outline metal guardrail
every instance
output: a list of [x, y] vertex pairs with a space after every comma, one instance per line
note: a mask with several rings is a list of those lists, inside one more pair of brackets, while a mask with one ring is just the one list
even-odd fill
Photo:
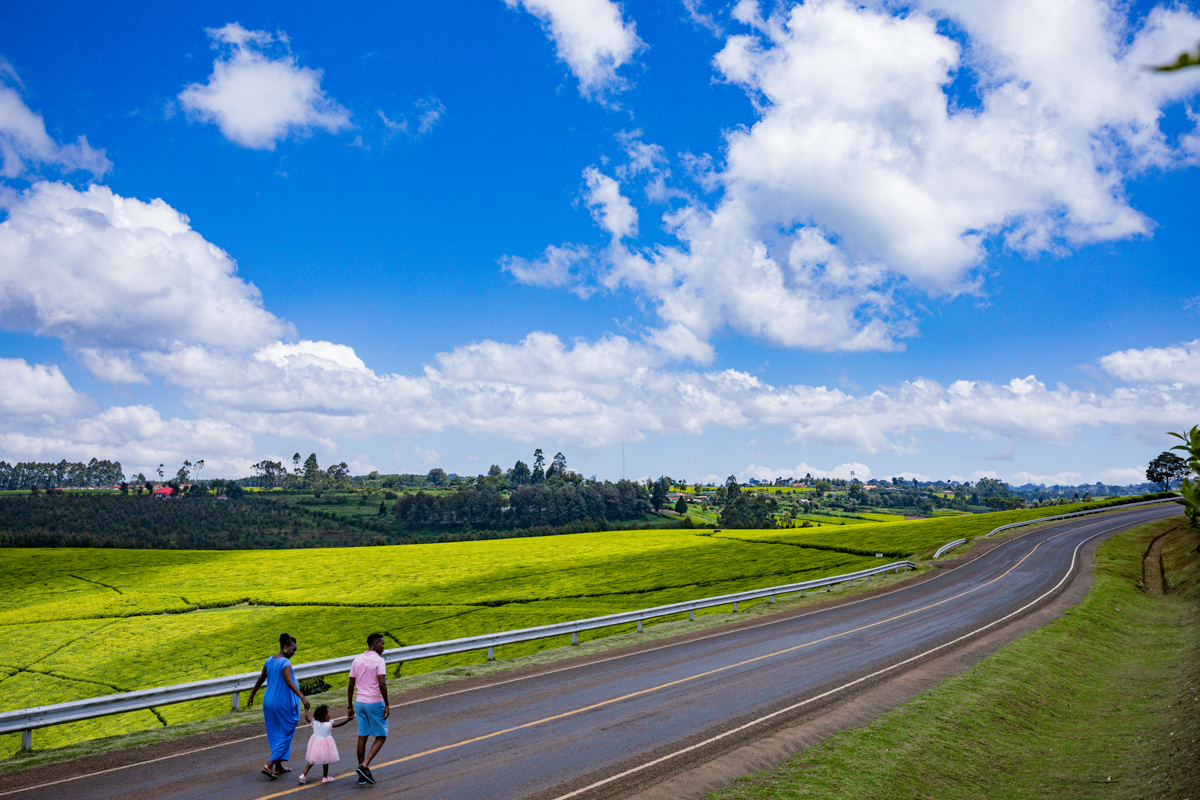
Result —
[[[829, 591], [835, 584], [848, 583], [892, 571], [916, 569], [915, 562], [904, 560], [847, 574], [711, 597], [572, 621], [389, 649], [382, 655], [388, 664], [487, 649], [488, 660], [494, 660], [494, 647], [569, 634], [573, 645], [578, 643], [579, 632], [636, 622], [639, 633], [645, 620], [687, 612], [692, 620], [696, 610], [731, 604], [735, 613], [739, 603], [767, 597], [773, 604], [775, 596], [825, 587]], [[97, 697], [0, 713], [0, 734], [22, 732], [22, 749], [31, 750], [34, 729], [167, 705], [227, 695], [231, 696], [231, 711], [240, 708], [240, 692], [251, 689], [261, 672], [255, 671], [236, 675]], [[298, 680], [348, 672], [356, 655], [293, 665], [293, 675]]]
[[968, 541], [966, 538], [961, 538], [944, 545], [935, 552], [932, 558], [935, 559], [939, 558], [943, 553]]
[[1117, 504], [1100, 508], [1047, 517], [1042, 517], [1026, 521], [1014, 523], [998, 527], [986, 534], [984, 538], [988, 538], [1002, 531], [1018, 527], [1050, 521], [1083, 516], [1110, 511], [1168, 502], [1178, 502], [1178, 498], [1162, 498], [1157, 500], [1141, 501], [1135, 503]]

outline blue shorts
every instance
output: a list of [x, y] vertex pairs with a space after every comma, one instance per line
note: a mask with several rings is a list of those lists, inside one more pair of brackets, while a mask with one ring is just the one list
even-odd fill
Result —
[[388, 720], [383, 718], [384, 702], [364, 703], [356, 701], [354, 707], [357, 720], [358, 736], [364, 737], [369, 735], [381, 738], [388, 736]]

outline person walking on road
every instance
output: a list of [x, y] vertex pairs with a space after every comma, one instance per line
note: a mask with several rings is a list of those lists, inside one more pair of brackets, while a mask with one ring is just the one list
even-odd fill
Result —
[[[347, 702], [348, 712], [358, 719], [357, 731], [358, 735], [357, 754], [359, 765], [356, 771], [359, 784], [374, 784], [375, 780], [369, 768], [371, 762], [379, 751], [387, 737], [389, 710], [386, 680], [386, 664], [382, 656], [384, 649], [384, 637], [378, 633], [372, 633], [367, 638], [368, 649], [353, 661], [349, 675]], [[375, 738], [368, 753], [366, 746], [367, 741], [370, 736]]]
[[290, 760], [291, 745], [300, 716], [300, 704], [307, 710], [310, 704], [295, 681], [290, 660], [297, 648], [297, 640], [286, 633], [279, 636], [280, 651], [266, 660], [256, 684], [250, 692], [247, 708], [252, 707], [255, 695], [261, 686], [266, 683], [262, 705], [270, 752], [269, 760], [262, 769], [262, 773], [272, 780], [291, 770], [283, 767], [283, 762]]

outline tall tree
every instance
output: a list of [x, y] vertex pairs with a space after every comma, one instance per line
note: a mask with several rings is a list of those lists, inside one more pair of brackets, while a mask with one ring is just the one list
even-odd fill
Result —
[[318, 488], [321, 477], [321, 471], [315, 453], [311, 453], [305, 461], [303, 467], [304, 480], [308, 488]]
[[1146, 471], [1146, 479], [1151, 482], [1163, 484], [1163, 491], [1169, 491], [1171, 481], [1179, 480], [1189, 476], [1191, 472], [1186, 461], [1182, 458], [1169, 451], [1165, 451], [1150, 462]]
[[655, 511], [661, 510], [666, 503], [671, 483], [670, 478], [664, 476], [654, 483], [651, 492], [651, 503]]
[[543, 452], [540, 448], [536, 448], [534, 456], [534, 460], [531, 477], [532, 483], [536, 484], [543, 483], [546, 478], [544, 463], [545, 463]]

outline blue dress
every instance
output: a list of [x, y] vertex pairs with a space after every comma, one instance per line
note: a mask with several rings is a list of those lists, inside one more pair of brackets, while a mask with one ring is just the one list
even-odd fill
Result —
[[270, 760], [290, 760], [291, 745], [300, 716], [301, 702], [288, 685], [283, 674], [285, 668], [291, 666], [291, 661], [282, 657], [271, 657], [264, 664], [267, 674], [267, 683], [264, 691], [262, 705], [268, 740], [271, 749]]

